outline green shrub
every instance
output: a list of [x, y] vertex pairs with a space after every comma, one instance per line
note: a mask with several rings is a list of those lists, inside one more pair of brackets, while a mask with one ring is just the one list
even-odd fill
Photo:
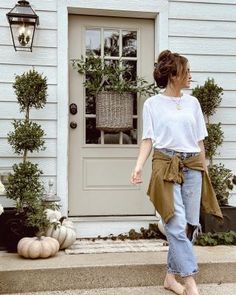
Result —
[[229, 190], [233, 190], [233, 181], [232, 183], [233, 174], [231, 170], [226, 168], [223, 164], [215, 164], [211, 167], [209, 167], [209, 174], [218, 202], [220, 206], [223, 206], [228, 205], [228, 200], [230, 195]]
[[236, 245], [236, 232], [232, 231], [228, 231], [230, 232], [214, 233], [204, 233], [198, 236], [198, 237], [195, 242], [195, 245], [206, 246], [228, 245]]

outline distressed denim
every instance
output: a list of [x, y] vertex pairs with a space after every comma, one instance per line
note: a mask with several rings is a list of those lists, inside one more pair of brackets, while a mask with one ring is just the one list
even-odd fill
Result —
[[[173, 192], [175, 212], [173, 216], [166, 225], [162, 219], [169, 245], [169, 249], [167, 261], [167, 269], [169, 273], [177, 274], [183, 277], [192, 275], [198, 272], [198, 265], [193, 250], [193, 243], [199, 232], [201, 232], [201, 226], [199, 222], [202, 179], [202, 175], [200, 171], [193, 170], [183, 166], [184, 179], [184, 183], [180, 185], [176, 183], [173, 186]], [[166, 149], [159, 149], [159, 151], [172, 156], [178, 153], [181, 158], [184, 159], [195, 155], [198, 153], [181, 153]], [[194, 227], [191, 237], [187, 238], [186, 228], [188, 224]]]

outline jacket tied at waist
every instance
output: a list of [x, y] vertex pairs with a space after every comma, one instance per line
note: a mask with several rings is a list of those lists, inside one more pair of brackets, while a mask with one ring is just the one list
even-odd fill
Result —
[[184, 166], [190, 169], [197, 170], [202, 172], [202, 181], [201, 204], [201, 209], [205, 212], [213, 215], [223, 220], [223, 216], [221, 211], [213, 188], [208, 174], [204, 169], [201, 159], [200, 154], [188, 158], [183, 161], [177, 154], [173, 156], [169, 156], [159, 151], [154, 151], [152, 162], [152, 174], [147, 193], [155, 208], [163, 219], [166, 224], [174, 214], [173, 187], [174, 183], [182, 184], [184, 181], [184, 177], [183, 168]]

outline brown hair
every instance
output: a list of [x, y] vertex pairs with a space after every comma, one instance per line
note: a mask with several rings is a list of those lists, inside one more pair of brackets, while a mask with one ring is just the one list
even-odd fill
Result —
[[171, 80], [173, 76], [183, 77], [183, 80], [186, 76], [187, 65], [188, 59], [183, 56], [177, 53], [173, 53], [169, 50], [165, 50], [160, 53], [160, 54], [158, 58], [157, 63], [155, 63], [155, 68], [153, 74], [155, 80], [158, 87], [161, 88], [166, 88], [167, 84]]

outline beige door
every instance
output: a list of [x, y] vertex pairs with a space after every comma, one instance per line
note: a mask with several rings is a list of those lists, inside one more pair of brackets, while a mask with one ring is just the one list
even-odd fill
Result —
[[[155, 211], [146, 194], [147, 187], [150, 175], [150, 161], [146, 165], [144, 173], [144, 184], [135, 186], [129, 184], [129, 178], [138, 153], [138, 145], [141, 136], [142, 114], [142, 106], [145, 98], [137, 97], [134, 102], [134, 111], [133, 115], [134, 129], [127, 132], [110, 135], [105, 132], [96, 129], [96, 103], [94, 97], [87, 97], [82, 84], [83, 78], [70, 66], [69, 75], [70, 103], [76, 103], [78, 112], [69, 116], [69, 121], [78, 124], [74, 129], [70, 127], [69, 150], [69, 216], [112, 216], [145, 215], [155, 215]], [[132, 67], [133, 73], [152, 81], [152, 74], [154, 59], [154, 21], [145, 19], [134, 19], [70, 15], [69, 20], [69, 58], [73, 59], [92, 52], [101, 56], [106, 60], [115, 62], [122, 58], [122, 62], [129, 63]]]

